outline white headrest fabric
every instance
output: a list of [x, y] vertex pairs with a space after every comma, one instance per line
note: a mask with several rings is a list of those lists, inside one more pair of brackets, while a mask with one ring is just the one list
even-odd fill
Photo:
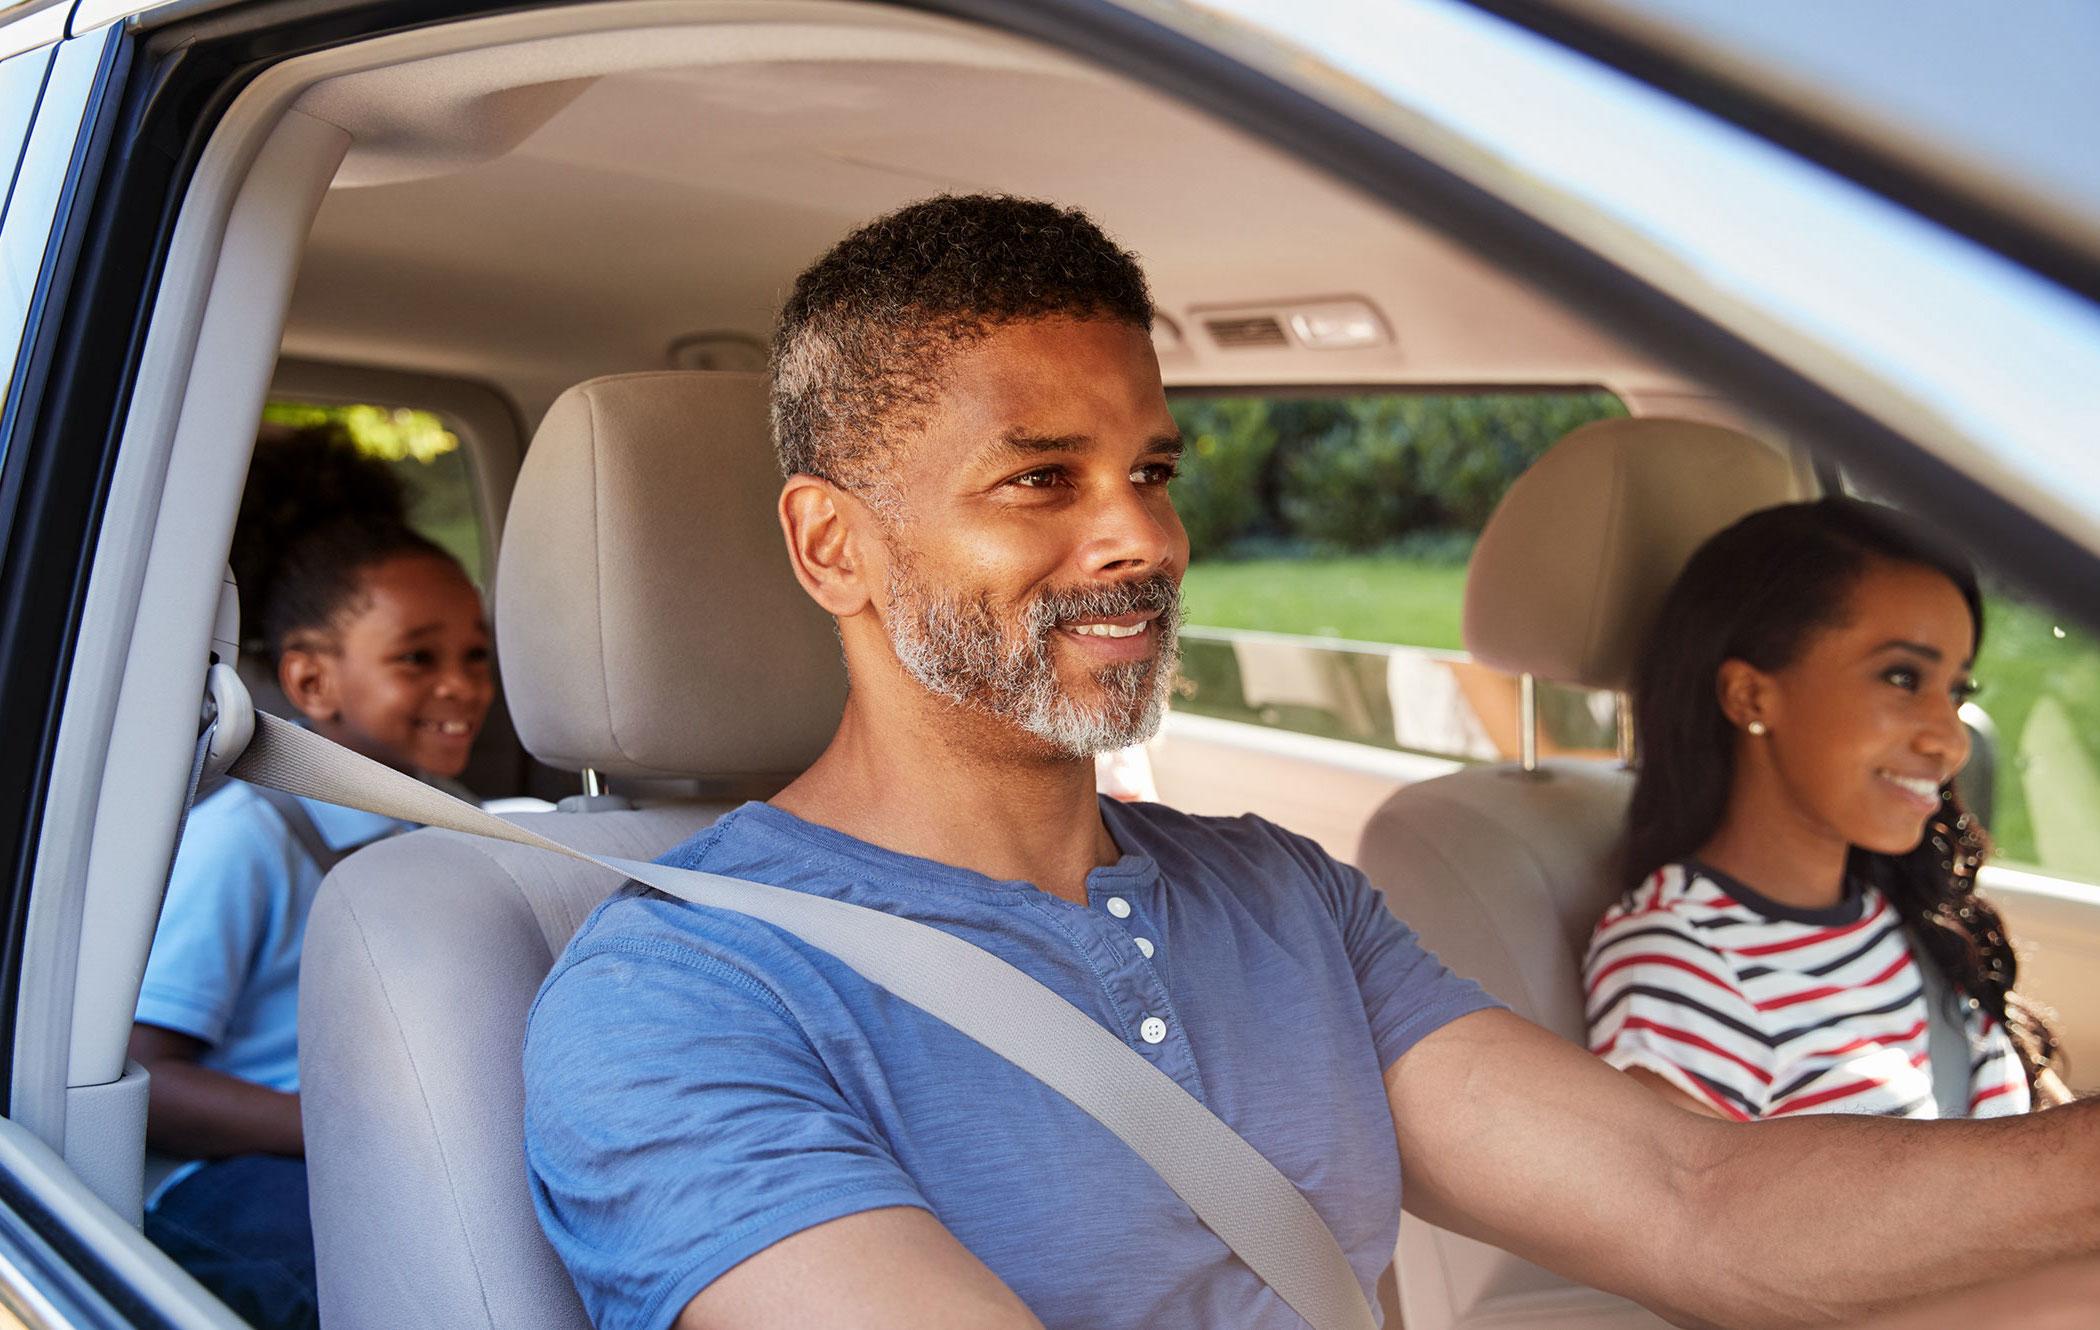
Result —
[[1599, 421], [1571, 431], [1516, 480], [1487, 523], [1468, 566], [1462, 633], [1471, 656], [1498, 669], [1596, 689], [1629, 690], [1636, 661], [1669, 587], [1689, 557], [1706, 539], [1752, 511], [1805, 497], [1784, 453], [1744, 433], [1712, 424], [1654, 418]]
[[845, 674], [831, 620], [803, 591], [790, 569], [775, 511], [780, 479], [770, 442], [766, 376], [757, 374], [650, 372], [594, 379], [567, 390], [549, 409], [524, 459], [509, 511], [498, 568], [495, 615], [507, 700], [524, 747], [548, 765], [633, 777], [759, 778], [797, 773], [817, 757], [836, 727], [845, 694]]

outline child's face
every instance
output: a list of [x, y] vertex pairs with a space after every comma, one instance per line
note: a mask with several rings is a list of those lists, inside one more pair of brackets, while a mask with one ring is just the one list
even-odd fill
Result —
[[453, 564], [423, 555], [405, 555], [374, 566], [362, 577], [362, 602], [338, 625], [333, 651], [287, 652], [283, 671], [287, 694], [327, 737], [391, 765], [452, 777], [463, 771], [494, 694], [489, 634], [478, 593]]

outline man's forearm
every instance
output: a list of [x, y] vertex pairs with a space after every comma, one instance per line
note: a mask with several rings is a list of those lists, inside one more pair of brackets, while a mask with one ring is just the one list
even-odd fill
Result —
[[1713, 1305], [1698, 1308], [1709, 1319], [1729, 1325], [1812, 1325], [1845, 1318], [1993, 1276], [2010, 1276], [2043, 1263], [2100, 1252], [2100, 1099], [2019, 1117], [1969, 1122], [1908, 1122], [1834, 1115], [1714, 1128], [1693, 1188], [1698, 1280]]

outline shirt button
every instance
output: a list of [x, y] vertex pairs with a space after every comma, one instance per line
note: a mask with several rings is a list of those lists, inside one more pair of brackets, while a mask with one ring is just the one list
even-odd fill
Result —
[[1119, 896], [1111, 896], [1105, 903], [1106, 908], [1111, 915], [1119, 919], [1129, 918], [1132, 908], [1127, 900]]
[[1133, 942], [1143, 957], [1149, 960], [1154, 956], [1155, 946], [1151, 941], [1143, 937], [1136, 937]]
[[1141, 1023], [1139, 1033], [1142, 1040], [1146, 1043], [1156, 1045], [1164, 1041], [1167, 1034], [1167, 1024], [1159, 1017], [1147, 1017]]

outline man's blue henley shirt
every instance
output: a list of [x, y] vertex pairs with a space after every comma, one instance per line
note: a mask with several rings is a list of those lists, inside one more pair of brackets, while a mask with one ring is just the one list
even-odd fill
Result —
[[[661, 1330], [708, 1283], [766, 1247], [813, 1225], [882, 1206], [926, 1208], [1054, 1330], [1181, 1326], [1298, 1327], [1303, 1325], [1124, 1144], [1065, 1099], [969, 1039], [768, 924], [683, 903], [631, 885], [590, 916], [547, 979], [533, 1010], [526, 1047], [527, 1149], [538, 1215], [600, 1330]], [[1122, 858], [1089, 874], [1087, 903], [874, 846], [760, 803], [747, 804], [663, 857], [671, 864], [793, 887], [920, 920], [988, 949], [1052, 988], [1157, 1065], [1246, 1138], [1304, 1192], [1333, 1229], [1368, 1292], [1391, 1259], [1400, 1211], [1400, 1163], [1381, 1072], [1429, 1032], [1494, 1001], [1429, 955], [1360, 874], [1260, 818], [1217, 819], [1104, 800], [1102, 811]]]

